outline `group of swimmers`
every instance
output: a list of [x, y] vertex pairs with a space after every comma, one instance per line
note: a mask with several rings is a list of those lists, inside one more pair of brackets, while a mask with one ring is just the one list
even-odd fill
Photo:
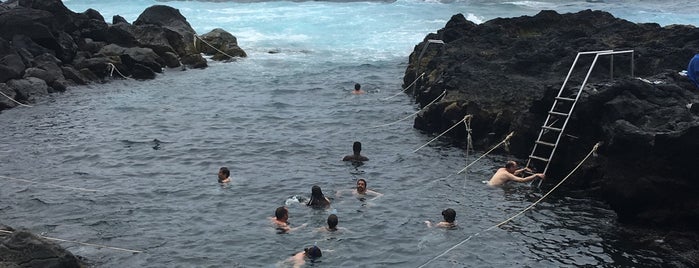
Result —
[[[509, 181], [526, 182], [539, 178], [544, 179], [544, 174], [540, 173], [533, 173], [531, 169], [527, 168], [518, 168], [516, 161], [507, 161], [504, 168], [499, 168], [487, 183], [490, 186], [501, 186]], [[274, 213], [275, 216], [270, 218], [273, 225], [282, 233], [286, 233], [306, 226], [307, 222], [293, 229], [289, 223], [289, 211], [285, 206], [277, 207]], [[294, 265], [294, 267], [299, 267], [303, 265], [306, 259], [314, 260], [322, 256], [322, 250], [315, 245], [295, 254], [289, 259]], [[330, 200], [323, 194], [322, 190], [319, 186], [315, 185], [311, 189], [311, 197], [305, 204], [312, 208], [317, 208], [324, 209], [330, 207]], [[442, 211], [443, 221], [435, 223], [429, 221], [425, 221], [426, 227], [452, 228], [456, 227], [456, 211], [450, 207]], [[383, 194], [367, 188], [367, 181], [361, 178], [357, 180], [356, 188], [351, 191], [356, 196], [360, 197], [371, 196], [375, 198], [381, 197]], [[357, 166], [363, 162], [370, 160], [365, 156], [361, 155], [362, 144], [357, 141], [353, 143], [353, 154], [345, 156], [342, 160], [351, 162]], [[319, 228], [322, 230], [332, 232], [339, 230], [338, 223], [338, 218], [336, 214], [330, 214], [327, 219], [327, 226]], [[226, 167], [220, 167], [218, 174], [218, 183], [227, 183], [231, 181], [230, 174], [230, 170]], [[526, 172], [532, 175], [525, 177], [519, 177]], [[337, 191], [339, 195], [343, 191]]]

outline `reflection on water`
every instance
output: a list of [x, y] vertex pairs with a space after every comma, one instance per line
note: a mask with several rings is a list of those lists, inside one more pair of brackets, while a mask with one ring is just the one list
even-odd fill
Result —
[[[255, 61], [243, 61], [237, 64], [217, 65], [203, 71], [168, 72], [154, 81], [118, 81], [99, 88], [84, 87], [53, 95], [29, 109], [18, 108], [0, 113], [3, 134], [0, 138], [1, 175], [52, 184], [101, 190], [90, 192], [0, 179], [0, 216], [2, 223], [54, 237], [146, 251], [135, 255], [66, 243], [61, 245], [102, 267], [189, 267], [272, 266], [314, 242], [324, 250], [320, 265], [332, 267], [379, 266], [409, 267], [422, 264], [472, 235], [471, 239], [432, 263], [429, 267], [574, 266], [635, 265], [661, 262], [661, 257], [616, 243], [615, 215], [603, 205], [590, 200], [572, 198], [561, 192], [503, 227], [484, 232], [488, 228], [517, 213], [543, 194], [524, 185], [496, 190], [482, 184], [503, 161], [504, 157], [483, 158], [465, 174], [454, 175], [488, 148], [478, 148], [466, 158], [465, 151], [450, 145], [447, 136], [412, 154], [413, 150], [433, 138], [413, 129], [410, 120], [381, 128], [369, 127], [394, 121], [414, 112], [413, 100], [404, 95], [382, 102], [401, 89], [399, 79], [384, 79], [391, 75], [371, 75], [365, 83], [377, 89], [356, 97], [340, 86], [318, 86], [311, 81], [333, 80], [339, 85], [354, 85], [340, 68], [269, 81], [256, 72]], [[334, 196], [329, 210], [314, 210], [304, 206], [312, 185], [320, 185], [327, 194], [354, 188], [359, 177], [367, 179], [369, 187], [385, 195], [368, 201], [347, 195]], [[268, 221], [278, 206], [288, 206], [291, 225], [300, 229], [280, 235]], [[458, 229], [425, 228], [424, 220], [441, 221], [440, 211], [449, 207], [457, 212]], [[368, 161], [359, 167], [340, 160], [351, 151], [353, 141], [361, 141]], [[335, 213], [346, 233], [318, 233], [316, 229], [325, 226], [328, 214]], [[231, 167], [232, 183], [218, 185], [216, 174], [220, 166]], [[389, 74], [398, 74], [406, 67], [390, 62], [378, 68]], [[348, 67], [378, 70], [375, 65]], [[284, 82], [283, 89], [273, 84]]]

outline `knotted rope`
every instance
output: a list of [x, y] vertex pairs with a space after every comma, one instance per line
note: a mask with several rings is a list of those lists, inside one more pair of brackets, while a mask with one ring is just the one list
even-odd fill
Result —
[[504, 140], [496, 145], [488, 151], [475, 160], [465, 167], [458, 172], [456, 173], [458, 174], [462, 173], [464, 171], [474, 164], [476, 162], [481, 159], [485, 156], [487, 155], [495, 149], [504, 144], [507, 146], [507, 145], [514, 134], [514, 132], [509, 133]]
[[111, 63], [107, 63], [108, 67], [109, 65], [110, 73], [110, 77], [113, 77], [113, 74], [115, 70], [122, 78], [127, 79], [133, 79], [129, 77], [127, 77], [120, 72], [116, 67], [115, 65]]
[[471, 115], [466, 115], [463, 119], [459, 121], [448, 129], [431, 140], [430, 141], [414, 150], [413, 153], [416, 152], [433, 141], [437, 139], [458, 125], [471, 117]]
[[[564, 182], [592, 155], [596, 152], [601, 143], [599, 141], [586, 156], [571, 172], [549, 191], [536, 201], [523, 210], [505, 220], [486, 229], [482, 232], [486, 232], [503, 225], [509, 222], [518, 217], [535, 206], [539, 203], [551, 193], [555, 190]], [[419, 268], [425, 267], [426, 265], [439, 258], [445, 255], [452, 250], [466, 242], [470, 240], [472, 237], [479, 236], [481, 232], [472, 235], [471, 235], [465, 239], [438, 255], [429, 260], [418, 267]]]

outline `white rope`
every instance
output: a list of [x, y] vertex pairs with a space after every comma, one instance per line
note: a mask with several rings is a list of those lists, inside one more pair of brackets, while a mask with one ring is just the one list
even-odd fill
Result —
[[417, 82], [418, 80], [419, 79], [425, 75], [424, 71], [420, 76], [419, 76], [409, 85], [401, 91], [397, 93], [396, 94], [386, 98], [382, 99], [383, 101], [388, 100], [399, 95], [403, 93]]
[[1, 91], [0, 90], [0, 94], [1, 94], [7, 98], [15, 103], [16, 103], [21, 106], [28, 107], [32, 107], [32, 106], [25, 104], [21, 103], [5, 94]]
[[196, 47], [196, 39], [198, 39], [200, 40], [207, 45], [214, 49], [220, 53], [221, 53], [229, 57], [230, 58], [234, 58], [234, 57], [220, 50], [198, 36], [199, 35], [194, 34], [195, 40], [195, 49]]
[[119, 75], [125, 79], [133, 79], [128, 77], [127, 77], [120, 72], [116, 67], [115, 65], [111, 63], [107, 63], [107, 64], [110, 68], [110, 77], [113, 77], [113, 73], [116, 69], [116, 71]]
[[[128, 249], [116, 247], [107, 246], [103, 245], [88, 243], [76, 241], [67, 240], [63, 239], [55, 238], [44, 236], [38, 235], [41, 237], [45, 239], [56, 241], [73, 243], [82, 245], [95, 247], [100, 248], [104, 248], [134, 253], [141, 253], [142, 251]], [[0, 232], [11, 234], [13, 233], [12, 231], [2, 230], [0, 230]]]
[[101, 190], [87, 189], [88, 188], [72, 187], [59, 185], [48, 183], [37, 182], [29, 180], [23, 179], [15, 178], [4, 176], [0, 176], [0, 178], [2, 178], [12, 180], [25, 182], [35, 184], [42, 184], [50, 186], [68, 189], [81, 191], [92, 192], [101, 192]]
[[[523, 210], [507, 219], [482, 231], [482, 232], [486, 232], [503, 225], [509, 222], [518, 217], [535, 206], [539, 203], [551, 193], [555, 190], [573, 174], [598, 148], [601, 142], [596, 143], [592, 149], [580, 163], [564, 178], [556, 185], [544, 195], [536, 201]], [[470, 236], [433, 258], [417, 267], [422, 268], [433, 261], [445, 255], [449, 252], [472, 238], [472, 237], [480, 235], [480, 232]]]
[[[465, 159], [469, 159], [469, 151], [473, 150], [472, 140], [471, 133], [472, 135], [472, 130], [470, 126], [470, 124], [472, 116], [468, 119], [464, 121], [465, 128], [467, 135], [467, 146], [466, 150]], [[468, 177], [468, 172], [464, 177], [464, 182], [463, 186], [464, 190], [466, 188], [466, 184]]]
[[425, 109], [429, 106], [436, 102], [438, 100], [447, 93], [445, 89], [440, 95], [431, 102], [419, 110], [414, 113], [396, 121], [390, 123], [374, 126], [368, 128], [375, 128], [388, 126], [405, 120], [417, 114]]
[[427, 145], [433, 141], [437, 139], [448, 132], [455, 127], [466, 120], [472, 116], [470, 115], [466, 115], [463, 119], [459, 121], [451, 127], [442, 133], [425, 144], [414, 150], [413, 153], [417, 152], [419, 150]]
[[504, 140], [496, 145], [488, 151], [475, 160], [465, 167], [458, 172], [456, 173], [459, 174], [461, 173], [471, 166], [476, 162], [481, 159], [488, 154], [498, 147], [503, 144], [506, 144], [509, 140], [514, 134], [514, 132], [509, 133]]

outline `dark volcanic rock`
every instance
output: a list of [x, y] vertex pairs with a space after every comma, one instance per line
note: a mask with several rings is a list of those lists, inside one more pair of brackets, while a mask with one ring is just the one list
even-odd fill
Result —
[[223, 29], [217, 28], [212, 30], [212, 31], [201, 36], [201, 40], [197, 39], [197, 47], [204, 53], [208, 55], [213, 55], [213, 60], [228, 60], [232, 57], [247, 57], [246, 53], [237, 44], [237, 38]]
[[14, 230], [6, 226], [0, 225], [0, 230], [13, 232], [10, 234], [3, 232], [0, 233], [0, 267], [51, 267], [74, 268], [84, 267], [86, 265], [68, 251], [56, 244], [33, 234], [25, 230]]
[[[112, 17], [113, 25], [108, 25], [104, 18], [98, 11], [91, 9], [78, 13], [68, 10], [61, 0], [11, 0], [4, 2], [0, 1], [0, 83], [6, 83], [3, 91], [21, 88], [22, 92], [15, 92], [11, 95], [33, 101], [36, 96], [43, 95], [43, 85], [36, 89], [29, 89], [21, 85], [25, 83], [36, 84], [33, 79], [22, 82], [7, 82], [24, 78], [42, 79], [48, 92], [63, 91], [72, 85], [108, 81], [117, 69], [120, 77], [133, 75], [135, 79], [152, 79], [166, 67], [175, 68], [184, 64], [191, 68], [206, 68], [208, 63], [194, 43], [195, 32], [178, 10], [171, 7], [158, 5], [147, 8], [132, 25], [119, 15]], [[235, 56], [245, 56], [245, 52], [237, 46], [237, 39], [232, 35], [222, 30], [212, 39], [227, 54]], [[0, 110], [13, 107], [10, 103], [2, 103]], [[216, 55], [214, 59], [224, 59], [228, 56]]]
[[[194, 36], [196, 33], [186, 19], [177, 9], [167, 6], [159, 5], [155, 5], [148, 8], [134, 21], [134, 25], [154, 25], [162, 27], [165, 31], [165, 35], [175, 52], [183, 58], [192, 58], [201, 57], [200, 53], [194, 46]], [[207, 65], [199, 63], [188, 65], [193, 68], [203, 68]]]
[[[582, 93], [547, 173], [547, 183], [553, 183], [569, 173], [597, 142], [602, 142], [597, 157], [587, 162], [574, 178], [574, 187], [588, 189], [591, 194], [607, 201], [617, 213], [622, 223], [653, 228], [671, 228], [696, 232], [699, 228], [699, 197], [696, 193], [699, 181], [693, 173], [693, 165], [699, 161], [699, 117], [691, 109], [699, 100], [699, 91], [684, 77], [679, 75], [699, 48], [699, 29], [692, 26], [675, 25], [664, 27], [654, 24], [637, 24], [616, 18], [605, 12], [587, 10], [572, 14], [559, 14], [553, 11], [543, 11], [533, 17], [499, 18], [477, 25], [469, 22], [460, 14], [453, 16], [444, 29], [427, 36], [424, 41], [416, 46], [404, 78], [405, 85], [409, 85], [424, 72], [425, 76], [411, 89], [417, 102], [424, 106], [446, 90], [447, 94], [442, 100], [429, 107], [415, 119], [415, 128], [439, 134], [468, 114], [473, 115], [471, 125], [475, 147], [485, 150], [499, 142], [511, 131], [516, 133], [509, 147], [511, 154], [520, 159], [526, 159], [559, 90], [578, 52], [608, 50], [633, 50], [633, 57], [628, 53], [612, 56], [600, 56]], [[592, 63], [594, 56], [581, 56], [563, 92], [570, 93], [579, 89]], [[456, 128], [449, 133], [457, 140], [465, 138], [465, 128]], [[445, 44], [430, 42], [421, 59], [417, 59], [430, 39], [443, 40]]]

